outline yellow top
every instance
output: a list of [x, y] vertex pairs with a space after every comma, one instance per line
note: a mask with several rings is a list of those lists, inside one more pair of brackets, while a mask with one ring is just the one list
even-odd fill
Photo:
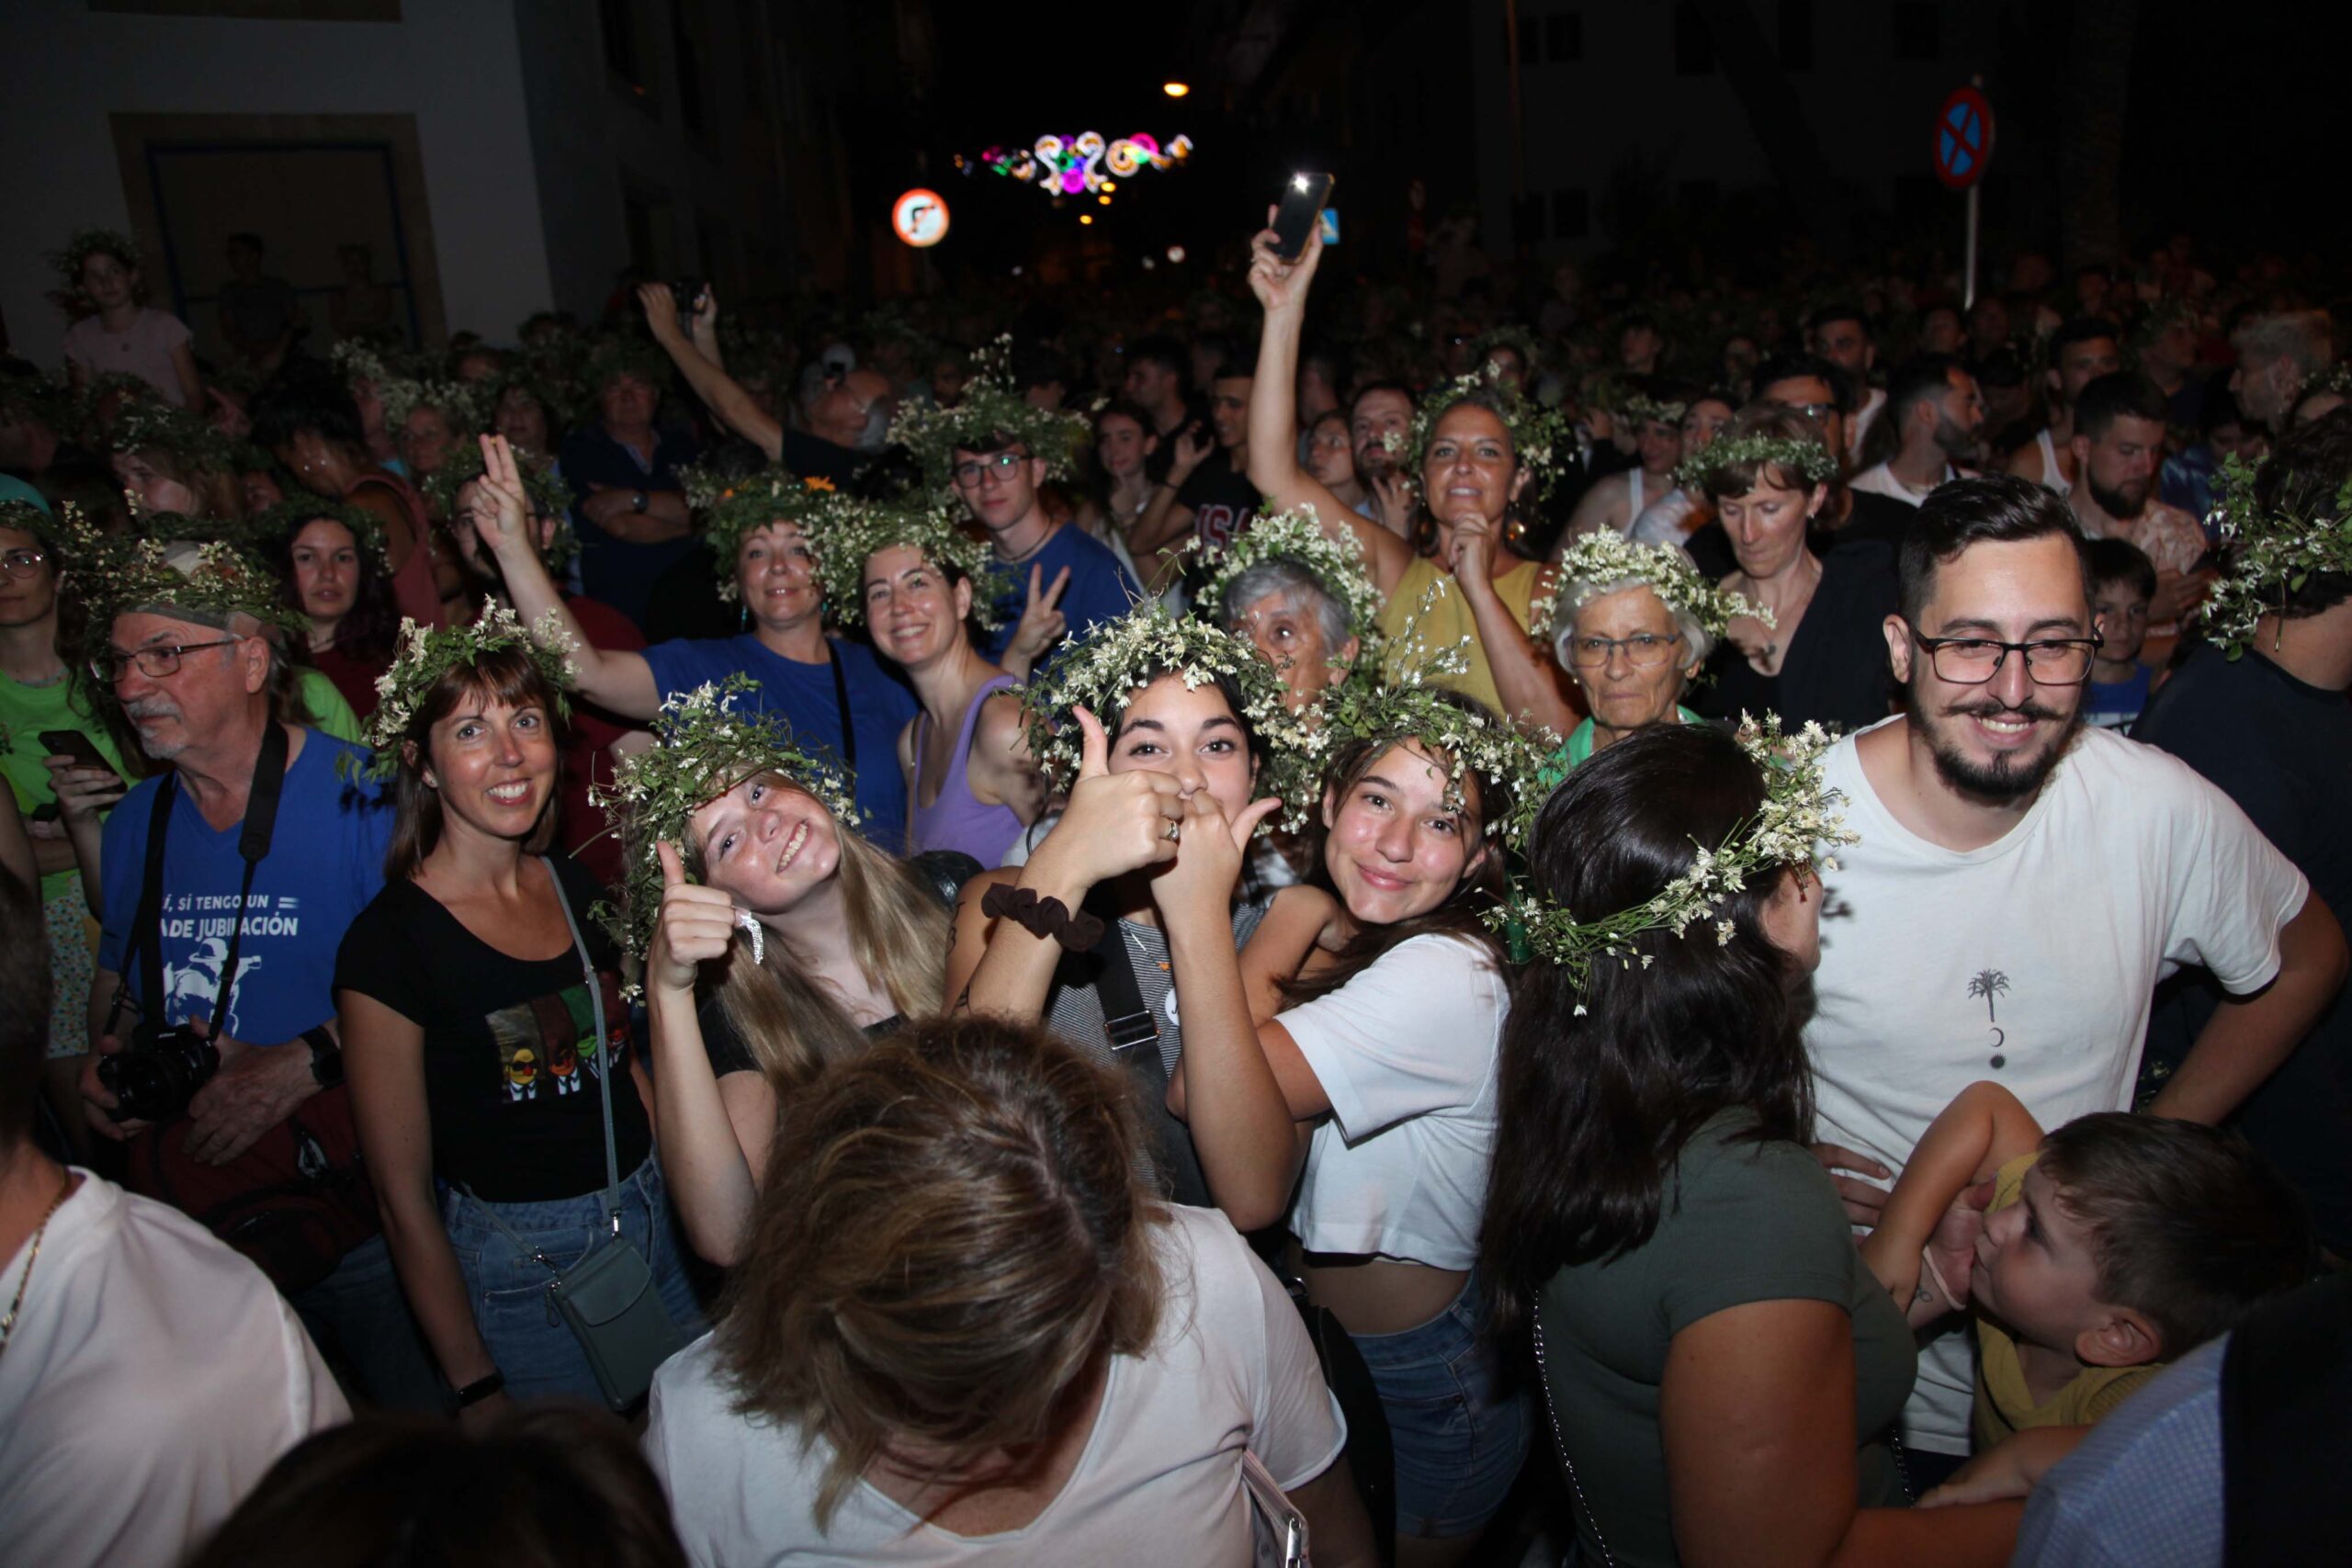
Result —
[[[1407, 621], [1420, 614], [1416, 634], [1430, 648], [1452, 646], [1467, 636], [1468, 669], [1459, 675], [1445, 677], [1441, 683], [1481, 701], [1499, 714], [1503, 706], [1469, 606], [1452, 576], [1430, 558], [1417, 555], [1405, 570], [1383, 607], [1376, 625], [1388, 643], [1387, 668], [1393, 677], [1407, 649], [1396, 646]], [[1530, 623], [1531, 604], [1542, 575], [1543, 564], [1522, 560], [1493, 581], [1497, 594], [1523, 630]], [[1446, 591], [1422, 614], [1421, 600], [1432, 585], [1442, 581]]]
[[[2047, 1403], [2036, 1404], [2029, 1389], [2018, 1347], [2008, 1333], [1980, 1314], [1976, 1319], [1979, 1349], [1973, 1428], [1974, 1449], [1980, 1454], [2018, 1430], [2044, 1427], [2095, 1424], [2164, 1369], [2161, 1364], [2085, 1368]], [[2006, 1208], [2018, 1201], [2023, 1180], [2039, 1152], [2023, 1155], [2003, 1166], [1996, 1174], [1995, 1194], [1987, 1213]]]

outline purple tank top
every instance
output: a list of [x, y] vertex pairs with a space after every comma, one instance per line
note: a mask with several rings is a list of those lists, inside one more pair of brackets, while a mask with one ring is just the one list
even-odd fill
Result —
[[982, 804], [973, 795], [967, 773], [974, 728], [985, 701], [993, 694], [1018, 684], [1011, 675], [1001, 675], [988, 682], [971, 702], [964, 716], [945, 777], [935, 803], [927, 807], [920, 803], [922, 761], [928, 715], [918, 715], [914, 740], [917, 777], [910, 793], [912, 851], [952, 850], [971, 855], [985, 868], [996, 867], [1024, 829], [1019, 818], [1008, 806]]

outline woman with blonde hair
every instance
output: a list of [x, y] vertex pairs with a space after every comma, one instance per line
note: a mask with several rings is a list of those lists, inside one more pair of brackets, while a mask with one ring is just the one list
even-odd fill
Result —
[[[689, 1238], [699, 1254], [722, 1266], [741, 1259], [745, 1226], [767, 1165], [779, 1102], [831, 1063], [856, 1055], [870, 1039], [939, 1010], [950, 922], [939, 894], [921, 874], [860, 836], [851, 779], [824, 758], [793, 746], [775, 716], [729, 708], [752, 684], [741, 677], [675, 698], [655, 718], [656, 746], [625, 761], [605, 801], [620, 823], [627, 868], [622, 904], [625, 946], [641, 958], [658, 1078], [657, 1126]], [[697, 981], [715, 982], [698, 1001]]]
[[677, 1356], [658, 1374], [645, 1445], [695, 1563], [787, 1561], [801, 1553], [836, 1562], [1115, 1562], [1143, 1548], [1151, 1562], [1202, 1563], [1250, 1561], [1253, 1458], [1307, 1523], [1316, 1562], [1329, 1568], [1374, 1560], [1341, 1451], [1345, 1432], [1299, 1317], [1270, 1273], [1218, 1215], [1159, 1203], [1137, 1176], [1135, 1103], [1117, 1076], [1035, 1029], [993, 1018], [933, 1020], [827, 1075], [787, 1111], [732, 1304], [719, 1329]]

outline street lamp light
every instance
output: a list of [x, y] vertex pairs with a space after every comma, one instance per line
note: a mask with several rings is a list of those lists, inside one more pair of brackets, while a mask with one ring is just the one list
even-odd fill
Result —
[[1181, 81], [1170, 81], [1163, 84], [1163, 93], [1172, 98], [1182, 98], [1187, 96], [1191, 90], [1189, 85]]

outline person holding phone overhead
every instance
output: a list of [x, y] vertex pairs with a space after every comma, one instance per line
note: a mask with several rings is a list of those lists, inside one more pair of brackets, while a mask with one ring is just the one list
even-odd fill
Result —
[[1437, 646], [1465, 642], [1466, 667], [1445, 682], [1509, 716], [1566, 732], [1576, 720], [1555, 664], [1535, 647], [1528, 633], [1532, 603], [1552, 586], [1548, 568], [1515, 554], [1507, 540], [1516, 507], [1532, 504], [1550, 483], [1559, 457], [1570, 449], [1562, 418], [1479, 371], [1455, 379], [1429, 396], [1404, 443], [1407, 470], [1419, 481], [1434, 557], [1423, 556], [1405, 538], [1356, 513], [1304, 470], [1297, 460], [1294, 388], [1306, 297], [1322, 249], [1311, 231], [1296, 261], [1283, 260], [1281, 233], [1270, 228], [1253, 239], [1250, 282], [1265, 312], [1250, 413], [1249, 475], [1278, 510], [1311, 509], [1327, 531], [1355, 530], [1385, 602], [1380, 630], [1397, 640], [1410, 619], [1422, 640]]

